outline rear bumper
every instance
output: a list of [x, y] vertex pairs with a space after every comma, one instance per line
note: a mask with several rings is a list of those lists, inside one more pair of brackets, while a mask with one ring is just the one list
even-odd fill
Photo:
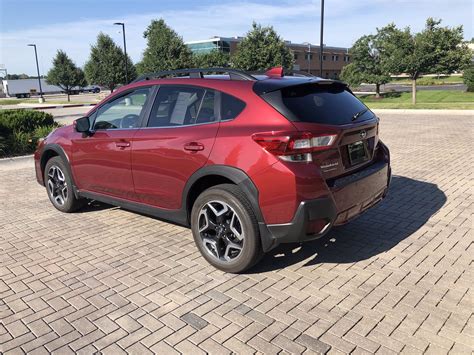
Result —
[[281, 243], [302, 242], [321, 238], [335, 225], [340, 225], [348, 222], [381, 201], [387, 193], [391, 177], [390, 165], [388, 161], [380, 161], [357, 173], [332, 181], [330, 189], [331, 194], [326, 197], [301, 202], [291, 222], [283, 224], [275, 224], [266, 226], [275, 246]]

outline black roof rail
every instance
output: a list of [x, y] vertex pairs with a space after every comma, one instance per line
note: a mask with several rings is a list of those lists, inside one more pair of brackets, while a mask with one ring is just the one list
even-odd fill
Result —
[[192, 68], [188, 69], [183, 69], [164, 71], [159, 72], [155, 73], [148, 73], [141, 76], [134, 80], [133, 83], [146, 80], [150, 80], [168, 76], [178, 76], [181, 74], [189, 74], [189, 78], [204, 78], [204, 74], [206, 73], [210, 74], [215, 73], [227, 73], [232, 80], [250, 80], [254, 81], [256, 78], [249, 74], [243, 71], [235, 69], [225, 68]]

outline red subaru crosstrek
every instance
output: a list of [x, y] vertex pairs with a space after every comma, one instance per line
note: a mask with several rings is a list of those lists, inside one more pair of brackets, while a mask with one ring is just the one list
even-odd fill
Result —
[[191, 228], [197, 247], [210, 264], [226, 272], [242, 272], [256, 263], [262, 255], [280, 243], [307, 241], [321, 237], [333, 226], [345, 223], [377, 203], [386, 195], [391, 176], [389, 150], [378, 138], [379, 120], [342, 82], [314, 77], [284, 76], [281, 68], [273, 68], [263, 75], [252, 75], [238, 70], [213, 68], [181, 70], [147, 75], [121, 88], [105, 99], [72, 125], [58, 128], [40, 143], [35, 154], [35, 166], [38, 183], [45, 186], [52, 204], [60, 211], [73, 212], [90, 200], [96, 200], [170, 221]]

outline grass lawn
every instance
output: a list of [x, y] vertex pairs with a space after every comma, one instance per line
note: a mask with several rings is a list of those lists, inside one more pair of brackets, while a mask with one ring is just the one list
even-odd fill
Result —
[[360, 95], [359, 97], [369, 108], [374, 109], [451, 109], [474, 109], [474, 92], [468, 92], [449, 90], [433, 90], [417, 91], [417, 104], [412, 106], [411, 99], [411, 92], [395, 93], [385, 93], [381, 99], [376, 99], [374, 95]]
[[[417, 80], [417, 85], [424, 86], [429, 85], [433, 85], [456, 84], [463, 84], [463, 76], [442, 76], [438, 79], [437, 77], [422, 77]], [[409, 78], [392, 78], [390, 83], [392, 84], [411, 85], [412, 83]]]

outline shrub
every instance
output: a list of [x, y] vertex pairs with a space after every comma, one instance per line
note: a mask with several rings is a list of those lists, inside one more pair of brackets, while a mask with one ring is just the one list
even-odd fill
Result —
[[44, 112], [28, 110], [0, 110], [0, 157], [15, 155], [28, 154], [33, 152], [39, 139], [46, 136], [50, 132], [59, 125], [55, 123], [52, 115]]
[[471, 66], [465, 70], [463, 75], [464, 79], [463, 80], [467, 87], [467, 91], [472, 92], [474, 92], [474, 64], [471, 64]]

